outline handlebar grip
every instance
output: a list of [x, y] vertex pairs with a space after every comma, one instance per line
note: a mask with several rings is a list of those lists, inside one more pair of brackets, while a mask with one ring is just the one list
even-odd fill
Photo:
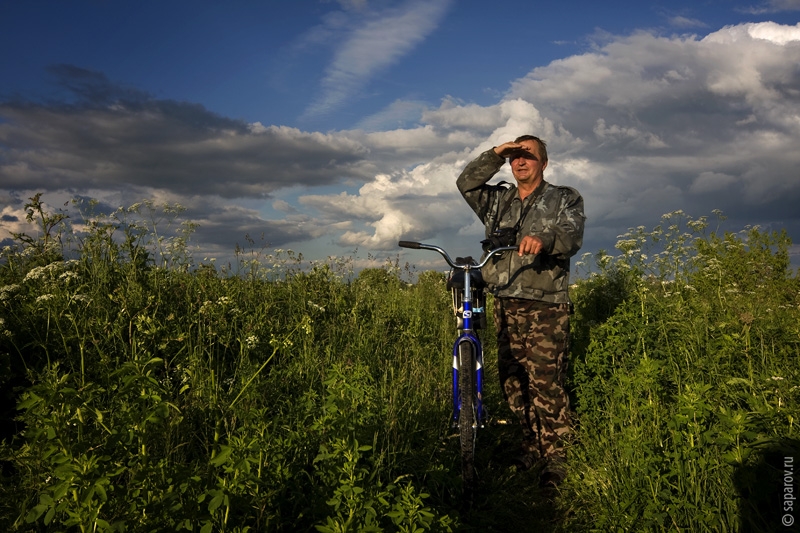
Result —
[[420, 244], [419, 242], [409, 241], [399, 241], [398, 244], [400, 247], [414, 249], [420, 249]]

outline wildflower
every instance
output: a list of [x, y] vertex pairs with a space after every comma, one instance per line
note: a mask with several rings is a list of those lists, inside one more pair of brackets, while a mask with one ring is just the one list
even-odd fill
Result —
[[59, 277], [59, 280], [65, 283], [68, 283], [73, 280], [77, 279], [79, 277], [77, 273], [72, 271], [65, 271], [67, 272], [63, 272]]
[[325, 308], [315, 303], [308, 299], [307, 304], [316, 310], [323, 312], [325, 312]]
[[286, 349], [292, 346], [293, 342], [288, 338], [281, 340], [271, 334], [270, 344], [273, 348], [278, 349]]
[[312, 319], [307, 315], [303, 317], [302, 322], [300, 327], [304, 332], [307, 335], [311, 335], [312, 331]]
[[45, 275], [46, 271], [46, 267], [39, 266], [41, 267], [36, 267], [32, 269], [28, 272], [23, 280], [23, 283], [30, 281], [36, 281]]
[[48, 301], [55, 297], [51, 294], [45, 294], [37, 297], [36, 300], [37, 303]]
[[0, 288], [0, 301], [4, 301], [10, 298], [13, 293], [19, 290], [19, 285], [13, 284], [11, 285], [7, 285]]
[[231, 303], [231, 299], [230, 298], [226, 296], [221, 296], [223, 297], [218, 298], [217, 303], [219, 305], [226, 305]]
[[245, 340], [245, 345], [246, 345], [248, 349], [253, 349], [257, 345], [259, 341], [258, 337], [254, 335], [249, 335]]

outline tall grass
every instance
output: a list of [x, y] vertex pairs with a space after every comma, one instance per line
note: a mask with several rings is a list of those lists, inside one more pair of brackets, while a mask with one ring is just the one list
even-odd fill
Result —
[[574, 469], [569, 481], [571, 522], [581, 530], [702, 531], [772, 531], [781, 527], [784, 458], [797, 456], [800, 334], [800, 284], [789, 268], [789, 240], [785, 233], [766, 233], [752, 227], [739, 234], [706, 234], [707, 219], [693, 220], [679, 212], [664, 216], [663, 224], [650, 231], [637, 227], [617, 243], [623, 254], [614, 260], [600, 255], [599, 273], [579, 284], [574, 295], [578, 304], [574, 384], [580, 428], [570, 461]]
[[[576, 283], [572, 379], [578, 426], [570, 452], [570, 475], [558, 495], [540, 493], [533, 472], [516, 473], [505, 458], [517, 443], [516, 428], [500, 426], [482, 433], [479, 444], [480, 497], [474, 509], [461, 508], [457, 448], [450, 434], [449, 355], [455, 328], [443, 274], [424, 271], [412, 285], [396, 263], [354, 274], [348, 260], [306, 264], [292, 252], [237, 250], [238, 263], [220, 270], [193, 260], [187, 246], [194, 225], [180, 221], [180, 207], [143, 203], [102, 216], [86, 203], [81, 224], [45, 210], [37, 194], [27, 206], [30, 220], [41, 227], [37, 235], [16, 235], [17, 245], [4, 250], [0, 267], [0, 383], [3, 392], [0, 501], [0, 528], [24, 531], [416, 531], [527, 530], [558, 531], [763, 530], [772, 523], [781, 488], [774, 469], [777, 459], [796, 452], [798, 405], [798, 282], [789, 271], [787, 236], [751, 230], [742, 235], [706, 233], [705, 221], [665, 219], [666, 228], [634, 230], [621, 241], [619, 257], [597, 254], [597, 271]], [[487, 330], [487, 406], [498, 418], [508, 416], [496, 380], [492, 332]]]

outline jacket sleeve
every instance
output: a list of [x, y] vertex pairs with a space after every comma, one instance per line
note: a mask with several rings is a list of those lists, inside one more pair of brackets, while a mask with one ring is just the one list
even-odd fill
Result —
[[559, 207], [552, 225], [548, 226], [539, 236], [543, 241], [544, 248], [548, 254], [561, 259], [567, 259], [576, 254], [582, 245], [585, 219], [583, 198], [575, 189], [563, 186], [558, 188], [560, 195]]
[[480, 155], [474, 160], [468, 164], [457, 179], [457, 187], [468, 204], [478, 216], [482, 223], [486, 224], [493, 204], [496, 200], [498, 192], [505, 189], [500, 186], [485, 185], [500, 169], [506, 161], [490, 149]]

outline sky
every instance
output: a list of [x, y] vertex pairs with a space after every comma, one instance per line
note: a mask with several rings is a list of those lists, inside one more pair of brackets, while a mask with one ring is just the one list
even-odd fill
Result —
[[[93, 199], [107, 212], [145, 200], [185, 206], [184, 216], [198, 225], [190, 243], [196, 260], [225, 259], [247, 243], [302, 253], [309, 260], [353, 256], [358, 268], [398, 258], [424, 268], [442, 268], [442, 261], [423, 252], [398, 249], [397, 240], [415, 240], [443, 246], [454, 255], [479, 255], [483, 229], [456, 189], [455, 180], [466, 164], [481, 152], [523, 134], [536, 134], [548, 142], [547, 182], [576, 188], [584, 198], [587, 220], [582, 253], [609, 250], [629, 228], [657, 226], [663, 214], [679, 210], [696, 219], [721, 211], [731, 232], [751, 226], [787, 231], [793, 241], [792, 262], [800, 264], [800, 0], [728, 0], [511, 2], [506, 0], [368, 0], [218, 1], [0, 0], [0, 244], [9, 245], [12, 232], [30, 231], [23, 206], [37, 192], [51, 208], [69, 210], [70, 198]], [[514, 181], [506, 164], [494, 180]]]

